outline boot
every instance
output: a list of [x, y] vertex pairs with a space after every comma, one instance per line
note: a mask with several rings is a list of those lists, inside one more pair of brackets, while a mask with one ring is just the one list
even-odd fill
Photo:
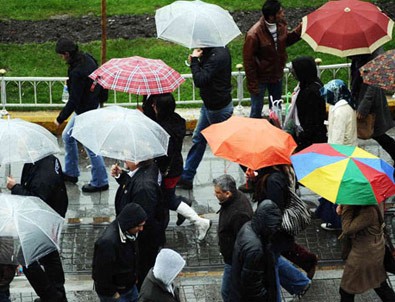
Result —
[[[186, 203], [190, 208], [192, 204], [192, 200], [189, 199], [183, 196], [178, 196], [176, 197], [182, 201], [180, 202], [182, 202]], [[177, 219], [176, 224], [178, 226], [182, 225], [186, 218], [182, 215], [178, 213], [177, 215]]]
[[195, 226], [197, 233], [197, 237], [198, 241], [203, 241], [206, 236], [211, 226], [212, 222], [208, 219], [203, 218], [199, 216], [198, 215], [194, 210], [185, 203], [183, 202], [182, 201], [176, 210], [176, 212], [182, 215], [187, 219]]

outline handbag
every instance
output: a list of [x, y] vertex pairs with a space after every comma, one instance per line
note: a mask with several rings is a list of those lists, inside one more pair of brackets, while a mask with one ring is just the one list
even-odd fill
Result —
[[370, 139], [372, 136], [374, 132], [375, 116], [375, 114], [367, 114], [366, 117], [365, 117], [361, 119], [357, 119], [357, 134], [358, 138], [363, 139]]
[[282, 218], [282, 224], [281, 228], [290, 235], [295, 236], [303, 230], [310, 224], [311, 220], [311, 216], [307, 208], [306, 204], [296, 193], [296, 192], [289, 188], [289, 192], [288, 197], [287, 204], [285, 207]]
[[378, 214], [380, 224], [381, 223], [382, 224], [385, 243], [384, 265], [385, 270], [390, 273], [395, 274], [395, 249], [393, 244], [392, 243], [389, 233], [388, 233], [384, 219], [378, 207], [376, 205], [376, 210]]

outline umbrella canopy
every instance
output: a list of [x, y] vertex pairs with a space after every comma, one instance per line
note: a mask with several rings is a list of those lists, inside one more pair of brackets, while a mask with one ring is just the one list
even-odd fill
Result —
[[202, 131], [203, 134], [215, 155], [243, 165], [254, 170], [268, 166], [291, 163], [290, 156], [297, 146], [291, 135], [272, 125], [265, 119], [259, 119], [234, 116], [223, 122], [211, 125]]
[[371, 53], [380, 46], [392, 39], [392, 33], [394, 22], [383, 13], [378, 7], [371, 3], [363, 1], [353, 0], [342, 0], [338, 1], [329, 1], [315, 11], [302, 18], [302, 32], [301, 37], [316, 51], [333, 54], [342, 57], [354, 55]]
[[60, 152], [58, 144], [57, 138], [46, 129], [39, 125], [19, 119], [0, 119], [0, 165], [18, 162], [29, 163], [33, 163], [51, 154]]
[[389, 91], [395, 91], [395, 49], [392, 49], [378, 56], [360, 68], [360, 70], [363, 80], [366, 84], [373, 85]]
[[395, 186], [393, 174], [395, 170], [390, 165], [376, 156], [358, 147], [332, 144], [313, 144], [313, 145], [295, 154], [291, 158], [297, 176], [300, 183], [333, 203], [353, 205], [369, 205], [376, 204], [395, 194]]
[[71, 135], [95, 153], [103, 156], [121, 160], [126, 160], [134, 162], [139, 162], [161, 156], [166, 155], [169, 141], [169, 135], [160, 125], [153, 121], [138, 110], [127, 109], [117, 106], [112, 106], [86, 112], [77, 116], [75, 122]]
[[179, 73], [167, 65], [162, 60], [156, 59], [149, 59], [137, 56], [125, 58], [115, 58], [105, 63], [88, 76], [106, 89], [114, 90], [124, 92], [140, 95], [144, 95], [168, 93], [172, 92], [184, 82], [185, 80]]
[[195, 1], [176, 1], [171, 4], [161, 8], [156, 11], [155, 20], [158, 39], [159, 38], [170, 41], [181, 45], [190, 48], [221, 47], [226, 45], [241, 33], [229, 12], [216, 5], [197, 0]]
[[0, 263], [9, 264], [19, 264], [28, 266], [29, 264], [54, 251], [59, 249], [60, 236], [64, 221], [62, 217], [43, 201], [39, 198], [32, 196], [23, 196], [0, 193]]

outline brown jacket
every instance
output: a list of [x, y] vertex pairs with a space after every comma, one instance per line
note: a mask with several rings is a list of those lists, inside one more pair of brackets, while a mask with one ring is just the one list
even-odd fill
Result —
[[386, 274], [383, 263], [384, 255], [384, 240], [383, 233], [375, 206], [365, 206], [360, 209], [359, 213], [355, 216], [353, 211], [358, 207], [354, 206], [343, 206], [342, 223], [343, 234], [352, 237], [352, 249], [346, 261], [340, 287], [348, 293], [355, 294], [362, 293], [370, 289], [379, 287], [382, 282], [386, 279]]
[[295, 28], [292, 32], [287, 31], [287, 23], [277, 23], [277, 50], [271, 34], [267, 28], [265, 22], [263, 15], [258, 22], [247, 32], [243, 49], [243, 58], [245, 71], [246, 73], [248, 90], [252, 94], [258, 94], [258, 83], [275, 83], [282, 79], [283, 75], [283, 71], [287, 58], [286, 48], [300, 40], [301, 28], [301, 24]]

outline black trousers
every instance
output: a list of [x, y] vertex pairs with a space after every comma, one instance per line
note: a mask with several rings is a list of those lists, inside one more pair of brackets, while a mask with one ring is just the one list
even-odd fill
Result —
[[58, 252], [54, 251], [28, 266], [23, 268], [24, 273], [36, 293], [40, 298], [42, 302], [49, 301], [58, 302], [56, 301], [62, 302], [67, 301], [66, 296], [64, 285], [65, 282], [64, 273], [60, 257]]
[[[388, 284], [386, 280], [382, 283], [381, 283], [380, 287], [374, 289], [376, 293], [380, 298], [383, 302], [391, 302], [395, 301], [395, 294], [393, 290]], [[340, 287], [339, 292], [341, 296], [341, 302], [354, 302], [355, 295], [354, 294], [350, 294], [346, 292], [341, 288]]]

